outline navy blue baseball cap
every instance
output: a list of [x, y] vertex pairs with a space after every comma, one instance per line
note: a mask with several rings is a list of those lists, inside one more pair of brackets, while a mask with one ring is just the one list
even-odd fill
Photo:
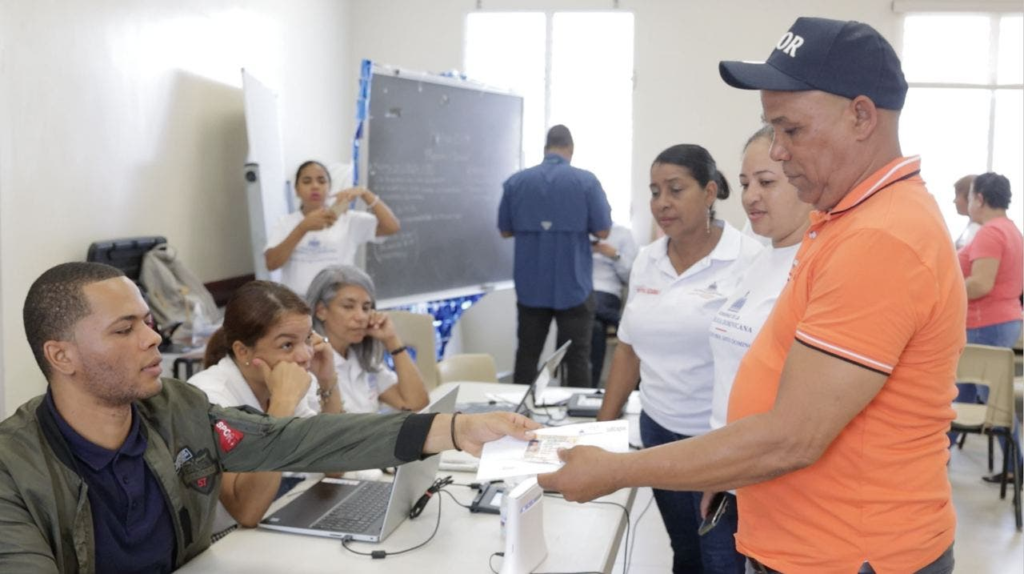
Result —
[[861, 95], [869, 97], [878, 107], [894, 110], [902, 110], [908, 89], [899, 59], [890, 43], [868, 24], [852, 21], [842, 21], [820, 18], [800, 17], [780, 40], [766, 62], [721, 61], [719, 65], [720, 75], [726, 83], [736, 88], [777, 91], [794, 91], [817, 90], [852, 99]]

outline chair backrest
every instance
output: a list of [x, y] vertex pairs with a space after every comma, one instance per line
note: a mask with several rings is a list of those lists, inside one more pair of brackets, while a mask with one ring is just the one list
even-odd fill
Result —
[[1014, 352], [1008, 348], [971, 344], [967, 344], [960, 358], [957, 370], [956, 382], [986, 385], [990, 388], [985, 423], [986, 427], [1012, 427], [1014, 412]]
[[494, 358], [490, 354], [461, 354], [446, 358], [437, 364], [439, 384], [461, 381], [484, 382], [498, 382], [497, 369]]
[[435, 333], [432, 316], [427, 314], [414, 313], [402, 310], [385, 311], [390, 317], [398, 334], [406, 346], [415, 350], [415, 361], [428, 391], [437, 386], [436, 357], [436, 344]]
[[87, 251], [86, 261], [104, 263], [115, 267], [123, 271], [129, 279], [138, 284], [144, 256], [148, 251], [159, 245], [166, 243], [166, 238], [159, 236], [143, 236], [93, 242], [89, 247]]

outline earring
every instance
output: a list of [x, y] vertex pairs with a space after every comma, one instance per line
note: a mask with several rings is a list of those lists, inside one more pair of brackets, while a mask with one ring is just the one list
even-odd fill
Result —
[[711, 229], [710, 230], [711, 225], [711, 218], [712, 216], [710, 207], [707, 208], [706, 229], [706, 233], [710, 235]]

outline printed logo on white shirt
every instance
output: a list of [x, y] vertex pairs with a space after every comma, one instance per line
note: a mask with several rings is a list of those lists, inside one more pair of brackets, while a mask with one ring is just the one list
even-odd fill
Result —
[[692, 292], [698, 296], [706, 300], [710, 300], [725, 297], [719, 290], [717, 280], [706, 287], [705, 288], [695, 289]]
[[749, 289], [744, 295], [733, 302], [727, 311], [735, 313], [738, 312], [742, 309], [745, 304], [750, 293]]

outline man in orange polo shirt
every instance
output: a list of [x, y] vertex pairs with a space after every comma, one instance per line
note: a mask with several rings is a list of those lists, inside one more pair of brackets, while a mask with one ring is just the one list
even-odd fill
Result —
[[729, 425], [708, 435], [630, 454], [614, 454], [584, 446], [562, 452], [566, 464], [559, 472], [539, 477], [542, 486], [562, 491], [569, 500], [588, 500], [624, 487], [649, 486], [665, 489], [719, 491], [737, 487], [740, 521], [736, 548], [749, 557], [754, 572], [892, 572], [951, 573], [955, 517], [946, 470], [956, 363], [963, 347], [966, 298], [952, 244], [936, 203], [919, 176], [920, 159], [901, 157], [897, 122], [908, 90], [897, 56], [888, 42], [867, 24], [802, 17], [785, 33], [766, 63], [721, 62], [720, 74], [733, 87], [761, 90], [764, 119], [776, 129], [771, 152], [804, 201], [816, 207], [789, 278], [769, 318], [740, 365], [730, 400]]

